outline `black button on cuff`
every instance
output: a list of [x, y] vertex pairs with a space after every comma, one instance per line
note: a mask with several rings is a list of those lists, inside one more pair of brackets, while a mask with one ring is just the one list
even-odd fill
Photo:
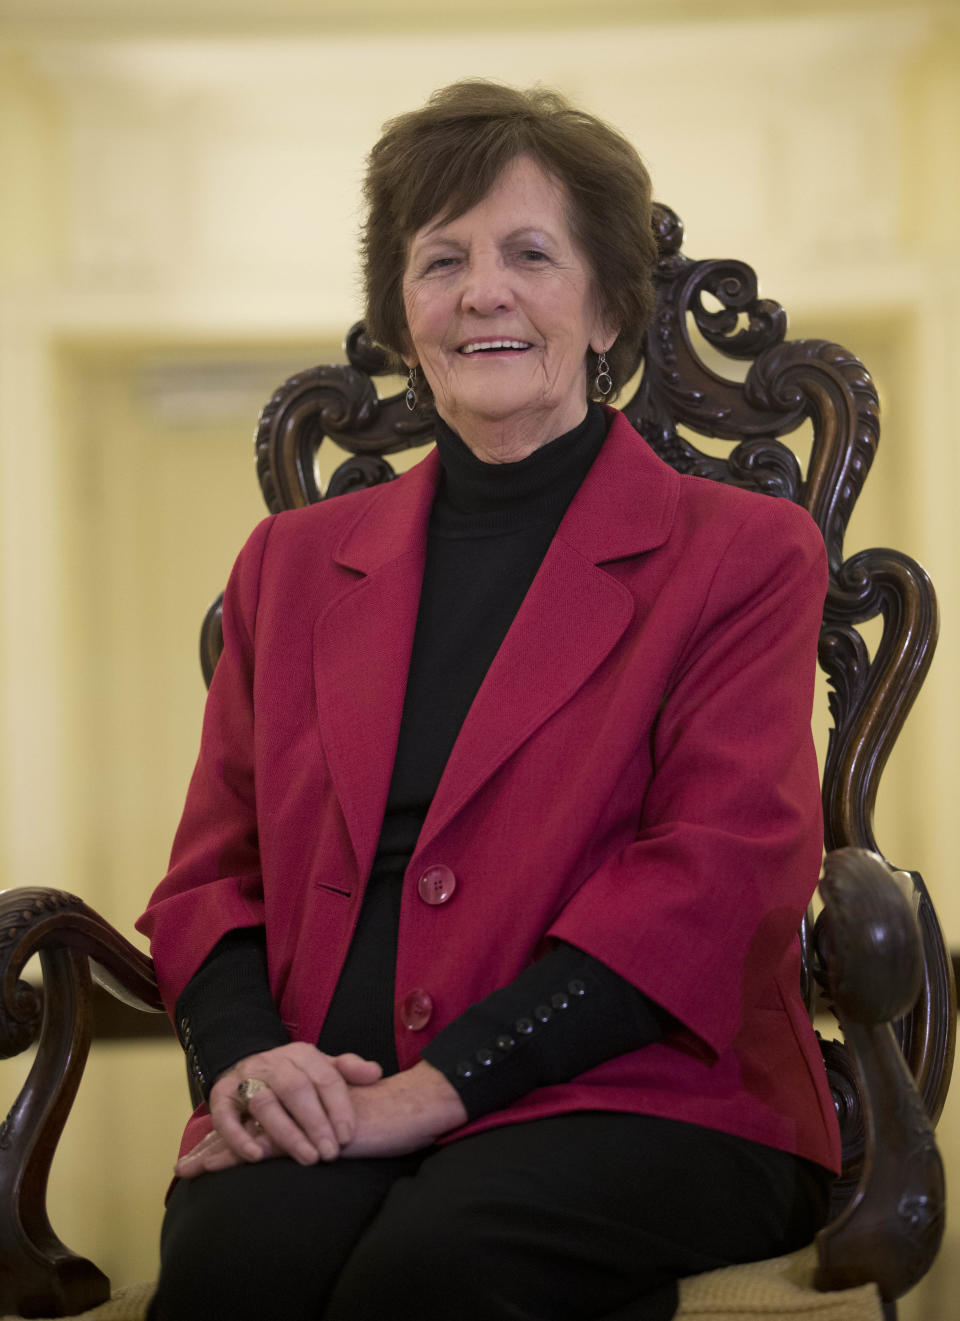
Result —
[[580, 979], [573, 979], [568, 983], [567, 990], [571, 995], [579, 997], [584, 995], [586, 991], [586, 984]]
[[475, 1057], [479, 1064], [485, 1067], [489, 1067], [494, 1061], [494, 1053], [485, 1047], [480, 1049], [476, 1052]]
[[534, 1025], [531, 1019], [527, 1018], [519, 1018], [515, 1024], [515, 1029], [517, 1033], [523, 1036], [529, 1036], [534, 1030]]
[[563, 1010], [569, 1006], [569, 998], [562, 992], [556, 992], [551, 997], [551, 1003], [554, 1009]]
[[508, 1034], [504, 1033], [497, 1036], [495, 1043], [497, 1049], [504, 1052], [508, 1051], [514, 1047], [516, 1043], [514, 1038]]
[[199, 1063], [196, 1048], [192, 1045], [186, 1050], [186, 1056], [189, 1069], [192, 1074], [204, 1089], [206, 1086], [206, 1077]]

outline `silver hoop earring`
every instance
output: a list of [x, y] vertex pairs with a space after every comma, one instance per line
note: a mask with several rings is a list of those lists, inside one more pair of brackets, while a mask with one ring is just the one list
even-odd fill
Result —
[[407, 389], [405, 396], [405, 402], [407, 409], [411, 412], [415, 411], [418, 401], [418, 396], [416, 388], [417, 374], [417, 369], [415, 366], [408, 369]]
[[613, 387], [613, 380], [608, 367], [605, 352], [601, 351], [598, 355], [597, 362], [597, 372], [595, 380], [595, 387], [597, 392], [605, 398], [610, 393]]

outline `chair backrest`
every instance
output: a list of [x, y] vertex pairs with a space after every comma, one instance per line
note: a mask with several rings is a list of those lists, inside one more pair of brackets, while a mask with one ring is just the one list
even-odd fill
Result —
[[[823, 532], [831, 574], [818, 655], [830, 686], [831, 729], [824, 772], [825, 849], [855, 846], [878, 851], [872, 817], [881, 773], [931, 661], [938, 627], [935, 596], [927, 575], [907, 554], [877, 547], [844, 559], [843, 542], [847, 524], [876, 452], [880, 432], [878, 396], [868, 371], [852, 353], [826, 340], [786, 340], [786, 315], [776, 302], [758, 297], [756, 276], [749, 266], [737, 260], [694, 260], [682, 253], [683, 223], [669, 207], [655, 205], [654, 222], [659, 248], [656, 315], [647, 334], [640, 384], [621, 410], [657, 453], [676, 469], [803, 504]], [[255, 438], [258, 477], [269, 511], [279, 512], [394, 478], [387, 456], [432, 442], [432, 413], [407, 411], [402, 392], [380, 399], [372, 379], [390, 373], [386, 357], [357, 323], [345, 339], [349, 365], [317, 366], [291, 377], [264, 407]], [[923, 940], [924, 987], [913, 1009], [893, 1029], [932, 1123], [940, 1116], [952, 1068], [956, 1001], [951, 962], [923, 878], [909, 872]], [[855, 1189], [864, 1157], [864, 1124], [856, 1072], [841, 1042], [822, 1043], [844, 1143], [844, 1176], [838, 1183], [834, 1205], [839, 1209]], [[815, 952], [811, 922], [802, 929], [804, 992], [812, 1014], [826, 977]], [[222, 645], [218, 599], [209, 610], [201, 635], [201, 661], [208, 684]], [[316, 476], [315, 455], [326, 437], [349, 453], [322, 492]], [[806, 470], [784, 439], [810, 420], [814, 436]], [[857, 627], [880, 616], [882, 638], [872, 657]], [[720, 456], [697, 449], [690, 434], [729, 441], [729, 452]], [[750, 364], [732, 380], [717, 369], [723, 358]]]

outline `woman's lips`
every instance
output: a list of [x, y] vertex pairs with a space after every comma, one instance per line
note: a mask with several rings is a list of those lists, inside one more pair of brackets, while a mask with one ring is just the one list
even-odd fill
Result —
[[529, 342], [515, 339], [503, 338], [471, 341], [460, 346], [458, 352], [465, 356], [481, 352], [504, 351], [524, 351], [532, 347]]

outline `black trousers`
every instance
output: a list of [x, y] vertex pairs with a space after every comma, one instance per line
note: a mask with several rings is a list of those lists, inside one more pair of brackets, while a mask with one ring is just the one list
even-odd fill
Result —
[[281, 1158], [180, 1182], [172, 1193], [163, 1229], [160, 1278], [153, 1321], [254, 1321], [452, 1321], [668, 1321], [677, 1306], [676, 1279], [731, 1263], [760, 1259], [803, 1246], [825, 1220], [831, 1176], [818, 1166], [771, 1148], [695, 1126], [652, 1117], [591, 1112], [566, 1115], [501, 1128], [405, 1157], [340, 1161], [306, 1168]]

